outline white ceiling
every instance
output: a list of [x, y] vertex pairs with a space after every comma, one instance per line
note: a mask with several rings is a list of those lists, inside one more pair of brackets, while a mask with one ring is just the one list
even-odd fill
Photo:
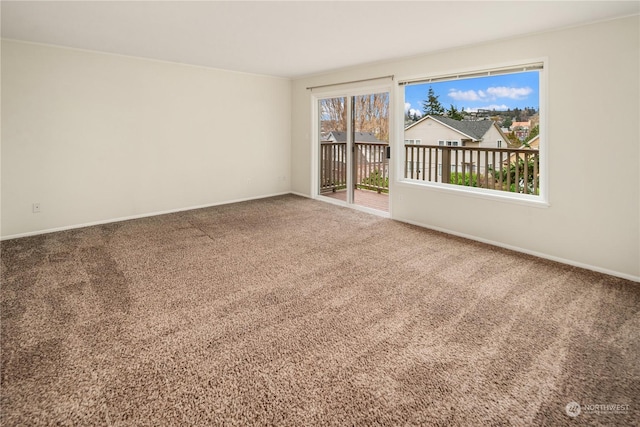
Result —
[[3, 38], [43, 43], [254, 73], [286, 77], [297, 77], [360, 64], [400, 58], [449, 48], [543, 31], [639, 13], [640, 1], [354, 1], [103, 1], [1, 1], [1, 33]]

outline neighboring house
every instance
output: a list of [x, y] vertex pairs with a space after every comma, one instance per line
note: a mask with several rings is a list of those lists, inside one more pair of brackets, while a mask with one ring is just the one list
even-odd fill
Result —
[[[524, 144], [519, 148], [523, 149], [539, 150], [539, 148], [540, 136], [538, 135], [537, 135], [529, 141], [526, 145]], [[516, 158], [516, 154], [515, 153], [510, 155], [508, 162], [506, 161], [505, 160], [505, 164], [515, 162]], [[525, 154], [521, 153], [519, 155], [520, 159], [524, 159], [524, 155]]]
[[[355, 132], [355, 141], [359, 156], [356, 159], [357, 165], [363, 165], [367, 166], [372, 163], [378, 164], [382, 162], [385, 163], [384, 168], [388, 167], [387, 162], [382, 159], [380, 153], [384, 152], [384, 148], [389, 144], [376, 138], [374, 132]], [[341, 131], [330, 131], [323, 140], [322, 143], [330, 142], [334, 144], [346, 144], [347, 138], [347, 132]], [[334, 151], [343, 149], [341, 146], [334, 146]]]
[[[439, 146], [478, 148], [509, 148], [508, 142], [509, 140], [496, 123], [490, 120], [472, 121], [458, 121], [446, 117], [429, 115], [404, 129], [405, 145]], [[463, 170], [463, 164], [466, 172], [480, 173], [484, 172], [487, 163], [490, 168], [493, 163], [492, 159], [481, 155], [479, 160], [477, 151], [464, 151], [465, 159], [462, 155], [462, 151], [460, 149], [457, 164], [452, 156], [450, 168], [452, 172]], [[407, 175], [411, 176], [413, 170], [413, 175], [421, 178], [420, 174], [424, 173], [425, 161], [420, 157], [419, 150], [412, 149], [408, 151], [415, 156], [407, 158]], [[435, 160], [432, 155], [431, 167], [435, 169], [437, 161], [438, 176], [442, 176], [442, 165], [440, 160]]]
[[490, 120], [472, 121], [460, 121], [451, 119], [447, 117], [428, 115], [405, 128], [405, 144], [461, 146], [496, 148], [506, 148], [508, 139], [496, 123]]
[[[526, 152], [512, 153], [503, 163], [503, 167], [508, 170], [516, 165], [520, 159], [522, 162], [518, 167], [519, 180], [518, 184], [522, 189], [526, 182], [529, 194], [536, 194], [539, 184], [539, 150], [540, 136], [538, 135], [519, 148], [523, 150], [531, 150], [531, 153]], [[515, 179], [514, 175], [511, 179]], [[527, 176], [524, 176], [526, 172]]]
[[[360, 143], [373, 144], [387, 144], [387, 143], [376, 138], [373, 132], [355, 132], [355, 140], [356, 144]], [[347, 132], [341, 131], [329, 131], [323, 141], [329, 141], [335, 143], [346, 143], [347, 139]]]
[[[323, 138], [321, 142], [321, 187], [334, 189], [346, 182], [346, 165], [347, 157], [346, 152], [347, 132], [341, 131], [330, 131]], [[377, 170], [382, 175], [388, 178], [389, 168], [386, 153], [387, 142], [376, 139], [374, 132], [355, 132], [356, 153], [355, 158], [355, 182], [359, 183]]]
[[529, 135], [529, 133], [531, 129], [531, 121], [527, 121], [523, 122], [513, 122], [511, 128], [514, 133], [521, 141], [526, 139]]
[[532, 149], [539, 149], [540, 136], [538, 135], [537, 135], [528, 142], [528, 147]]

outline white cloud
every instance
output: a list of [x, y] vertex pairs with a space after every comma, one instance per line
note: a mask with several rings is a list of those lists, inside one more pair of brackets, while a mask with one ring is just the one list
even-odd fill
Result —
[[517, 100], [526, 98], [533, 90], [529, 87], [518, 88], [510, 87], [490, 87], [486, 90], [494, 99], [499, 98], [506, 98], [513, 99]]
[[455, 90], [450, 90], [448, 96], [458, 101], [476, 101], [482, 99], [476, 91], [472, 90], [465, 91]]
[[422, 111], [421, 111], [417, 109], [411, 108], [412, 107], [411, 103], [407, 102], [406, 101], [404, 107], [405, 113], [409, 113], [412, 117], [414, 114], [418, 116], [422, 116]]
[[487, 91], [479, 90], [470, 90], [464, 91], [451, 89], [447, 95], [457, 101], [494, 101], [500, 98], [507, 98], [517, 100], [525, 99], [525, 98], [534, 91], [529, 87], [515, 88], [517, 87], [490, 87], [485, 90]]

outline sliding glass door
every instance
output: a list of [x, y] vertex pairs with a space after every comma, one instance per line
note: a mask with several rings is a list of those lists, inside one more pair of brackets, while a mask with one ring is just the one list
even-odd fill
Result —
[[339, 200], [347, 204], [354, 204], [365, 208], [388, 212], [389, 206], [389, 91], [380, 93], [352, 94], [318, 99], [318, 137], [319, 145], [318, 160], [318, 195]]

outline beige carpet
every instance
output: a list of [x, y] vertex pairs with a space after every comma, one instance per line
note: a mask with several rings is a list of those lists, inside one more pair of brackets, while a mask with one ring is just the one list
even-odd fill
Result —
[[[539, 259], [296, 196], [285, 196], [2, 242], [1, 249], [2, 273], [1, 306], [1, 425], [180, 425], [392, 425], [632, 425], [640, 419], [640, 284]], [[573, 400], [581, 405], [581, 414], [570, 419], [564, 407]], [[593, 405], [619, 405], [614, 410]]]

